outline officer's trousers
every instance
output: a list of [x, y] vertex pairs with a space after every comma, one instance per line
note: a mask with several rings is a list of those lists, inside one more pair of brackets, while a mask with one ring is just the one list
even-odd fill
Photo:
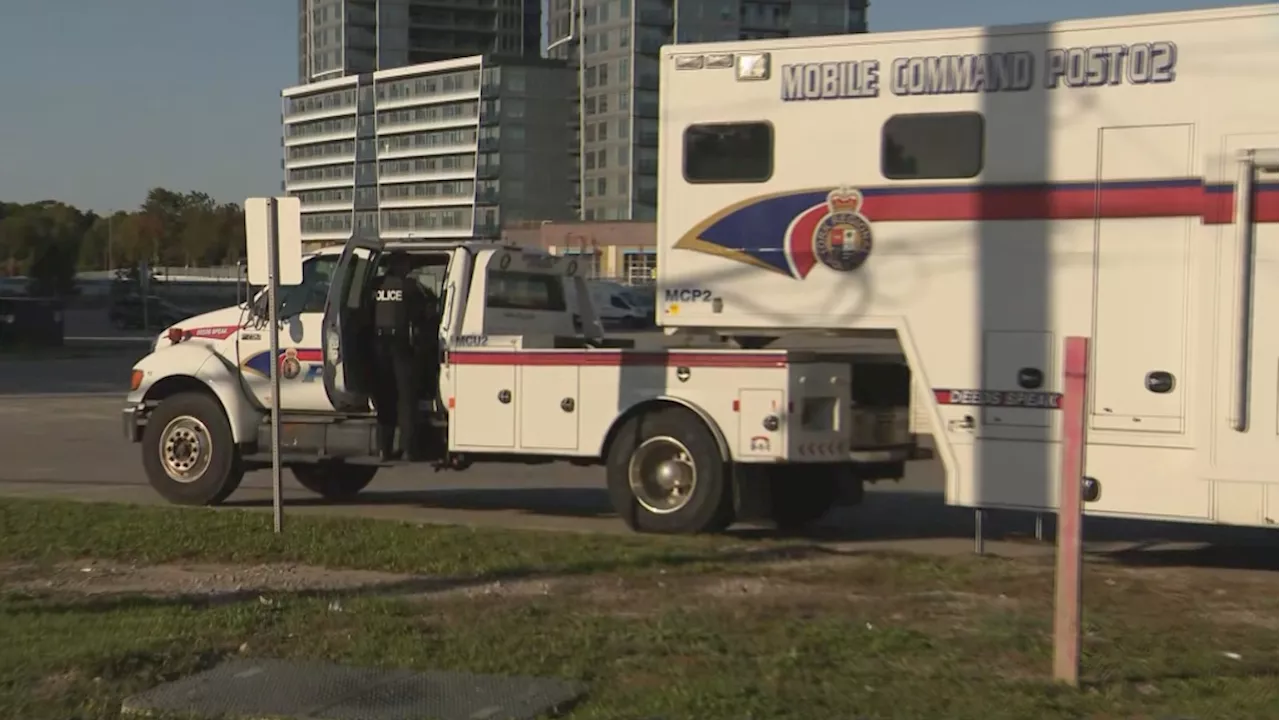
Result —
[[400, 450], [408, 455], [416, 454], [416, 428], [418, 392], [414, 365], [415, 355], [407, 338], [393, 335], [379, 335], [375, 340], [376, 381], [374, 402], [377, 416], [379, 448], [382, 453], [391, 454], [393, 450], [394, 431], [398, 424], [400, 432]]

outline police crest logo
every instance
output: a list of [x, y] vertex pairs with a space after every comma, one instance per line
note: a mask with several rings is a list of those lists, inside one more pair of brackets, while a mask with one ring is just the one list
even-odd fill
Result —
[[860, 211], [863, 204], [863, 195], [853, 188], [842, 187], [831, 191], [827, 198], [828, 213], [818, 224], [813, 237], [813, 251], [818, 260], [830, 269], [840, 272], [852, 272], [865, 263], [872, 249], [872, 231], [869, 221]]
[[291, 379], [297, 378], [301, 371], [301, 364], [297, 356], [297, 349], [290, 348], [284, 351], [284, 356], [281, 362], [281, 373], [284, 378]]

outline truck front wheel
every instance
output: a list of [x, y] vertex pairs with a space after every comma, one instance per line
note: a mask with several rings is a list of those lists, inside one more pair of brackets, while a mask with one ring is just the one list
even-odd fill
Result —
[[165, 399], [148, 418], [142, 440], [143, 466], [152, 487], [169, 502], [181, 505], [218, 505], [237, 489], [244, 475], [244, 469], [227, 420], [218, 401], [208, 393], [180, 393]]
[[641, 414], [628, 420], [609, 450], [606, 466], [607, 483], [613, 507], [631, 529], [643, 532], [675, 534], [691, 534], [722, 531], [733, 522], [733, 502], [727, 464], [721, 456], [716, 440], [701, 418], [688, 410], [671, 408]]
[[378, 466], [340, 463], [324, 463], [308, 465], [296, 465], [291, 467], [291, 471], [297, 481], [306, 489], [319, 495], [327, 500], [341, 502], [351, 500], [367, 487], [378, 471]]

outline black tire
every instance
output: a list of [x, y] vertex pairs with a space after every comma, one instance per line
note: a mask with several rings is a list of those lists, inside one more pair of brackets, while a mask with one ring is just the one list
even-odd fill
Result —
[[[729, 469], [722, 457], [716, 439], [699, 416], [683, 408], [668, 408], [641, 414], [628, 420], [610, 447], [606, 461], [607, 484], [612, 505], [630, 529], [640, 532], [670, 534], [695, 534], [722, 531], [733, 523], [733, 500]], [[663, 437], [674, 439], [687, 450], [695, 478], [686, 500], [677, 507], [665, 512], [655, 511], [655, 505], [644, 502], [633, 491], [630, 480], [630, 466], [639, 449], [649, 440]], [[664, 443], [660, 441], [650, 445], [657, 448]]]
[[327, 500], [340, 502], [352, 500], [371, 483], [379, 468], [375, 465], [362, 465], [342, 463], [319, 463], [321, 464], [295, 465], [290, 468], [295, 479], [306, 489], [319, 495]]
[[[234, 442], [229, 424], [220, 404], [212, 395], [200, 392], [189, 392], [175, 395], [164, 400], [148, 418], [141, 442], [143, 465], [150, 484], [168, 502], [179, 505], [208, 506], [220, 504], [236, 490], [243, 478], [244, 470], [239, 451]], [[208, 432], [201, 432], [198, 427], [187, 427], [193, 436], [202, 437], [205, 446], [199, 449], [208, 453], [208, 464], [199, 472], [184, 482], [171, 477], [161, 456], [166, 452], [167, 436], [173, 439], [180, 428], [170, 425], [182, 418], [193, 419]]]
[[770, 493], [772, 517], [779, 531], [786, 533], [798, 532], [820, 520], [828, 514], [838, 499], [842, 477], [850, 472], [845, 464], [832, 464], [807, 467], [771, 468]]

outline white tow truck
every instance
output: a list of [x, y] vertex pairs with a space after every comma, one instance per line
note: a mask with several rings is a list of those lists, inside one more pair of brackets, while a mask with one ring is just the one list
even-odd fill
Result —
[[[123, 420], [125, 438], [140, 445], [148, 481], [170, 503], [216, 505], [235, 491], [246, 471], [270, 465], [270, 368], [279, 362], [283, 461], [303, 486], [329, 499], [348, 499], [366, 487], [379, 469], [371, 404], [371, 288], [389, 249], [405, 250], [416, 264], [415, 277], [439, 296], [441, 357], [423, 359], [439, 366], [439, 384], [420, 399], [428, 468], [461, 470], [476, 462], [604, 464], [611, 500], [628, 526], [641, 531], [679, 533], [716, 531], [737, 520], [772, 519], [781, 527], [798, 527], [824, 514], [836, 500], [858, 501], [861, 485], [850, 473], [848, 415], [850, 378], [847, 364], [818, 361], [812, 354], [777, 350], [636, 350], [630, 342], [605, 340], [575, 260], [538, 251], [484, 243], [385, 243], [375, 238], [354, 238], [342, 248], [323, 251], [305, 258], [302, 285], [281, 289], [279, 358], [269, 356], [266, 298], [191, 319], [165, 332], [134, 368]], [[577, 291], [579, 319], [566, 307], [566, 285]]]
[[756, 346], [784, 346], [800, 332], [849, 349], [869, 338], [888, 338], [909, 364], [921, 411], [946, 474], [945, 500], [959, 506], [1040, 511], [1056, 508], [1060, 482], [1064, 340], [1071, 335], [1090, 338], [1090, 389], [1086, 404], [1086, 507], [1090, 514], [1275, 528], [1278, 520], [1277, 166], [1277, 4], [1113, 17], [1048, 24], [666, 46], [660, 55], [659, 119], [637, 121], [636, 138], [656, 137], [657, 149], [640, 146], [634, 164], [657, 162], [659, 173], [653, 200], [657, 207], [659, 324], [674, 334], [714, 333]]

